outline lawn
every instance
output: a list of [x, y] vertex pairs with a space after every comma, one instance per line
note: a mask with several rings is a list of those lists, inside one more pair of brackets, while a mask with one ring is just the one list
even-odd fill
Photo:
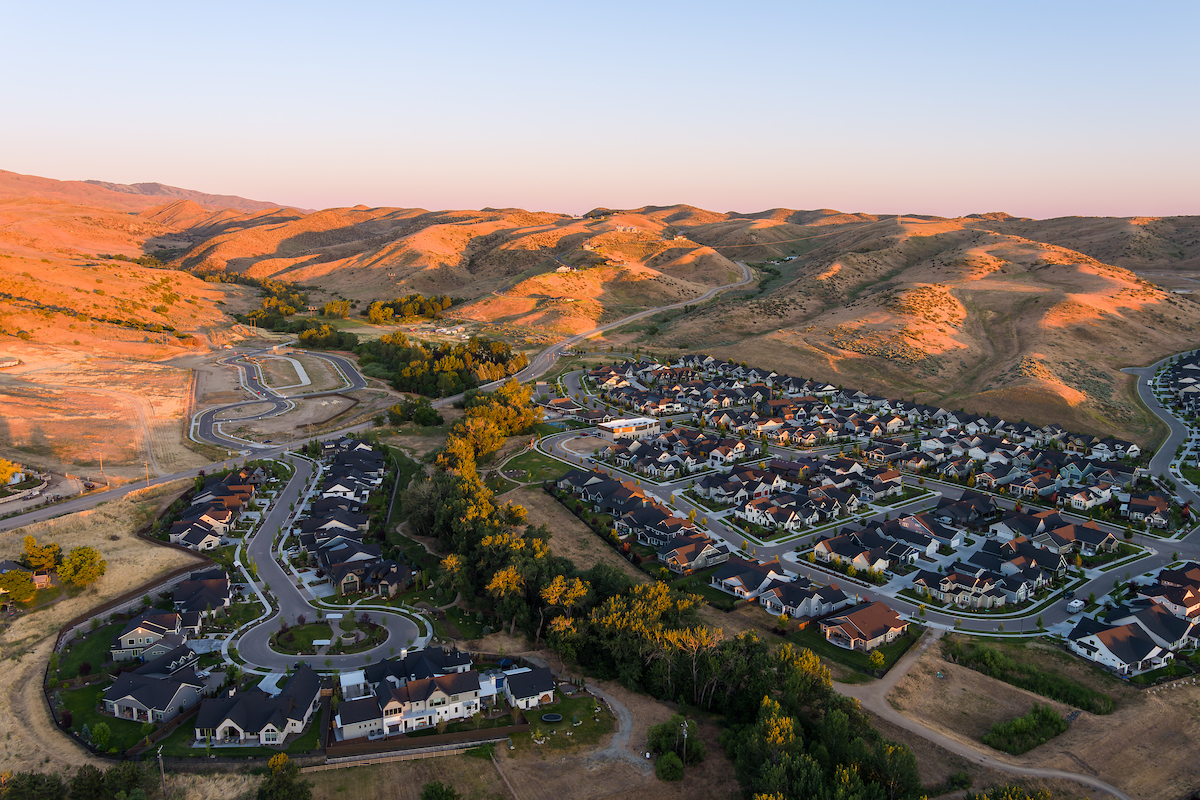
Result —
[[481, 637], [485, 623], [476, 620], [476, 614], [458, 607], [453, 607], [445, 611], [447, 619], [461, 634], [464, 639], [476, 639]]
[[679, 577], [670, 582], [670, 587], [683, 591], [695, 591], [692, 587], [707, 586], [709, 581], [710, 576], [719, 570], [721, 566], [714, 566], [691, 574]]
[[317, 640], [333, 640], [333, 630], [329, 624], [318, 622], [290, 627], [287, 631], [279, 633], [272, 637], [271, 646], [281, 652], [292, 654], [315, 654], [317, 647], [313, 642]]
[[90, 664], [93, 672], [110, 661], [110, 647], [112, 639], [120, 630], [119, 623], [101, 627], [87, 634], [82, 640], [76, 638], [61, 656], [59, 670], [57, 677], [61, 680], [68, 680], [79, 676], [79, 665], [85, 662]]
[[[184, 723], [161, 742], [163, 757], [207, 757], [204, 747], [190, 747], [195, 731], [194, 724]], [[313, 716], [308, 729], [285, 747], [282, 751], [293, 755], [310, 752], [320, 746], [321, 715], [318, 710]], [[212, 747], [212, 754], [219, 757], [270, 757], [281, 751], [280, 749], [260, 746], [248, 747]]]
[[[531, 729], [530, 734], [513, 735], [514, 743], [535, 748], [565, 749], [580, 745], [590, 745], [598, 743], [602, 737], [613, 730], [614, 720], [601, 702], [598, 722], [592, 712], [598, 701], [592, 696], [564, 697], [560, 691], [556, 696], [563, 698], [558, 702], [524, 712]], [[562, 714], [562, 722], [553, 723], [543, 722], [542, 715], [551, 713]], [[545, 738], [541, 746], [533, 742], [534, 735], [539, 733]], [[577, 726], [572, 723], [573, 718], [578, 718], [582, 723]]]
[[[791, 634], [786, 638], [799, 646], [812, 650], [816, 655], [847, 667], [866, 673], [873, 673], [869, 661], [869, 653], [848, 650], [834, 645], [825, 639], [818, 625], [813, 625], [805, 629]], [[910, 623], [908, 632], [890, 644], [875, 648], [884, 655], [884, 672], [890, 669], [899, 659], [920, 637], [924, 629]]]
[[[457, 733], [511, 726], [514, 722], [511, 713], [492, 719], [482, 719], [478, 728], [473, 720], [469, 719], [460, 720], [447, 724], [444, 733]], [[431, 727], [407, 733], [407, 737], [416, 737], [434, 735], [439, 733], [437, 727]]]
[[1131, 684], [1146, 686], [1151, 685], [1160, 679], [1176, 677], [1188, 675], [1192, 673], [1192, 669], [1183, 664], [1172, 663], [1158, 669], [1135, 676], [1129, 679]]
[[121, 753], [133, 746], [143, 737], [142, 728], [143, 723], [125, 719], [118, 719], [101, 714], [96, 710], [109, 683], [102, 683], [73, 690], [63, 690], [59, 692], [65, 706], [73, 715], [72, 730], [81, 731], [85, 723], [91, 731], [100, 722], [107, 724], [111, 732], [108, 747]]
[[700, 584], [700, 585], [689, 587], [683, 591], [701, 596], [711, 605], [721, 610], [728, 611], [732, 610], [736, 606], [737, 599], [731, 595], [707, 584]]
[[556, 481], [572, 469], [569, 465], [536, 451], [528, 451], [510, 459], [504, 466], [505, 472], [518, 471], [522, 473], [521, 478], [526, 482], [554, 480]]

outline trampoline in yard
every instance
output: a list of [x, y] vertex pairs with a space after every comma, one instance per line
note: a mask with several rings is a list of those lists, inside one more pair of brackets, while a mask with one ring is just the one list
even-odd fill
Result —
[[541, 716], [542, 722], [551, 723], [557, 723], [563, 721], [563, 716], [558, 713], [546, 713]]

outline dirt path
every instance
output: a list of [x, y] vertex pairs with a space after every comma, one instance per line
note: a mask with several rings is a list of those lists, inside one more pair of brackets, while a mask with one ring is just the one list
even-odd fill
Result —
[[1093, 776], [1056, 769], [1018, 766], [999, 759], [990, 754], [992, 751], [968, 745], [954, 738], [945, 735], [897, 711], [887, 700], [887, 695], [916, 662], [920, 656], [940, 639], [944, 632], [939, 629], [930, 628], [917, 646], [912, 648], [889, 672], [884, 679], [870, 684], [854, 685], [835, 683], [834, 688], [841, 694], [857, 699], [863, 707], [891, 723], [936, 744], [949, 751], [979, 764], [1011, 774], [1025, 777], [1065, 779], [1100, 790], [1123, 800], [1133, 800], [1130, 796], [1113, 786]]
[[618, 729], [609, 743], [589, 756], [585, 762], [589, 770], [614, 761], [625, 761], [645, 776], [653, 773], [653, 766], [645, 759], [634, 755], [629, 748], [634, 722], [631, 712], [610, 694], [606, 693], [594, 684], [588, 684], [588, 691], [606, 702], [615, 714], [618, 722]]

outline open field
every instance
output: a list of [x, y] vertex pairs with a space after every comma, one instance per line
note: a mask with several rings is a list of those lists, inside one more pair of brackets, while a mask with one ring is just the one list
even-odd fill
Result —
[[58, 769], [91, 761], [90, 756], [60, 733], [49, 716], [41, 691], [42, 677], [59, 625], [108, 599], [141, 585], [170, 570], [200, 560], [176, 550], [149, 544], [133, 536], [135, 529], [156, 516], [158, 512], [188, 486], [186, 481], [179, 481], [83, 512], [0, 534], [0, 558], [15, 558], [20, 554], [23, 536], [28, 533], [60, 544], [64, 552], [84, 544], [96, 547], [109, 564], [106, 575], [92, 588], [32, 613], [19, 616], [0, 632], [0, 656], [7, 666], [0, 677], [0, 741], [5, 746], [0, 757], [0, 769], [17, 770], [45, 769], [44, 760]]
[[295, 366], [286, 359], [269, 356], [262, 356], [259, 365], [264, 384], [274, 389], [281, 387], [290, 387], [300, 382]]
[[1109, 795], [1073, 782], [1056, 779], [1018, 779], [1008, 773], [982, 766], [977, 762], [966, 759], [904, 729], [893, 725], [868, 711], [872, 724], [885, 738], [907, 746], [915, 754], [922, 783], [927, 787], [939, 785], [951, 775], [963, 771], [972, 777], [972, 791], [979, 791], [987, 787], [1014, 784], [1027, 787], [1031, 793], [1043, 789], [1051, 792], [1053, 797], [1088, 798], [1092, 800], [1108, 800]]
[[288, 356], [299, 361], [305, 370], [310, 381], [310, 385], [289, 390], [288, 394], [297, 394], [337, 390], [345, 385], [345, 381], [329, 361], [314, 355], [293, 351]]
[[551, 554], [571, 559], [579, 569], [585, 570], [599, 563], [611, 565], [638, 581], [650, 581], [649, 576], [622, 557], [611, 547], [600, 539], [594, 532], [539, 487], [524, 487], [500, 496], [499, 500], [512, 502], [527, 508], [529, 524], [536, 525], [546, 524], [553, 534], [549, 542]]
[[[1023, 648], [1020, 643], [1002, 643], [1011, 654], [1048, 671], [1056, 671], [1115, 697], [1118, 710], [1104, 717], [1082, 712], [1066, 732], [1020, 757], [1006, 757], [1016, 764], [1051, 767], [1093, 774], [1144, 800], [1166, 800], [1186, 796], [1200, 786], [1200, 765], [1177, 744], [1200, 735], [1200, 687], [1191, 685], [1149, 693], [1133, 689], [1068, 654], [1035, 642]], [[939, 648], [929, 648], [889, 696], [889, 701], [902, 712], [958, 739], [982, 748], [977, 739], [994, 722], [1008, 720], [1027, 712], [1035, 702], [1050, 705], [1064, 715], [1075, 710], [941, 659]], [[938, 670], [947, 677], [937, 679]]]
[[333, 418], [348, 411], [356, 405], [351, 399], [339, 396], [328, 396], [324, 397], [292, 401], [297, 407], [281, 415], [245, 423], [244, 427], [253, 434], [265, 435], [285, 433], [299, 435], [306, 426], [320, 427]]
[[460, 755], [318, 772], [305, 776], [314, 783], [313, 800], [419, 800], [423, 785], [437, 780], [450, 785], [466, 800], [507, 800], [512, 797], [490, 761], [473, 756]]
[[51, 360], [32, 364], [24, 373], [0, 375], [0, 397], [6, 408], [0, 428], [0, 452], [10, 452], [15, 459], [62, 471], [72, 465], [98, 474], [101, 459], [110, 479], [135, 478], [144, 473], [144, 462], [149, 462], [151, 473], [164, 474], [202, 465], [208, 461], [185, 446], [183, 419], [190, 404], [188, 371], [164, 364], [95, 358], [71, 361]]

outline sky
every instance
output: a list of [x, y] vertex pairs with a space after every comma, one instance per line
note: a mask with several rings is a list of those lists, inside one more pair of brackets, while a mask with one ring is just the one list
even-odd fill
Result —
[[60, 179], [151, 182], [311, 208], [357, 205], [444, 208], [514, 207], [563, 212], [684, 203], [720, 212], [824, 208], [855, 212], [959, 215], [1003, 210], [1021, 216], [1200, 214], [1200, 50], [1194, 46], [1200, 2], [844, 2], [603, 2], [271, 2], [141, 3], [6, 3], [0, 86], [0, 169]]

